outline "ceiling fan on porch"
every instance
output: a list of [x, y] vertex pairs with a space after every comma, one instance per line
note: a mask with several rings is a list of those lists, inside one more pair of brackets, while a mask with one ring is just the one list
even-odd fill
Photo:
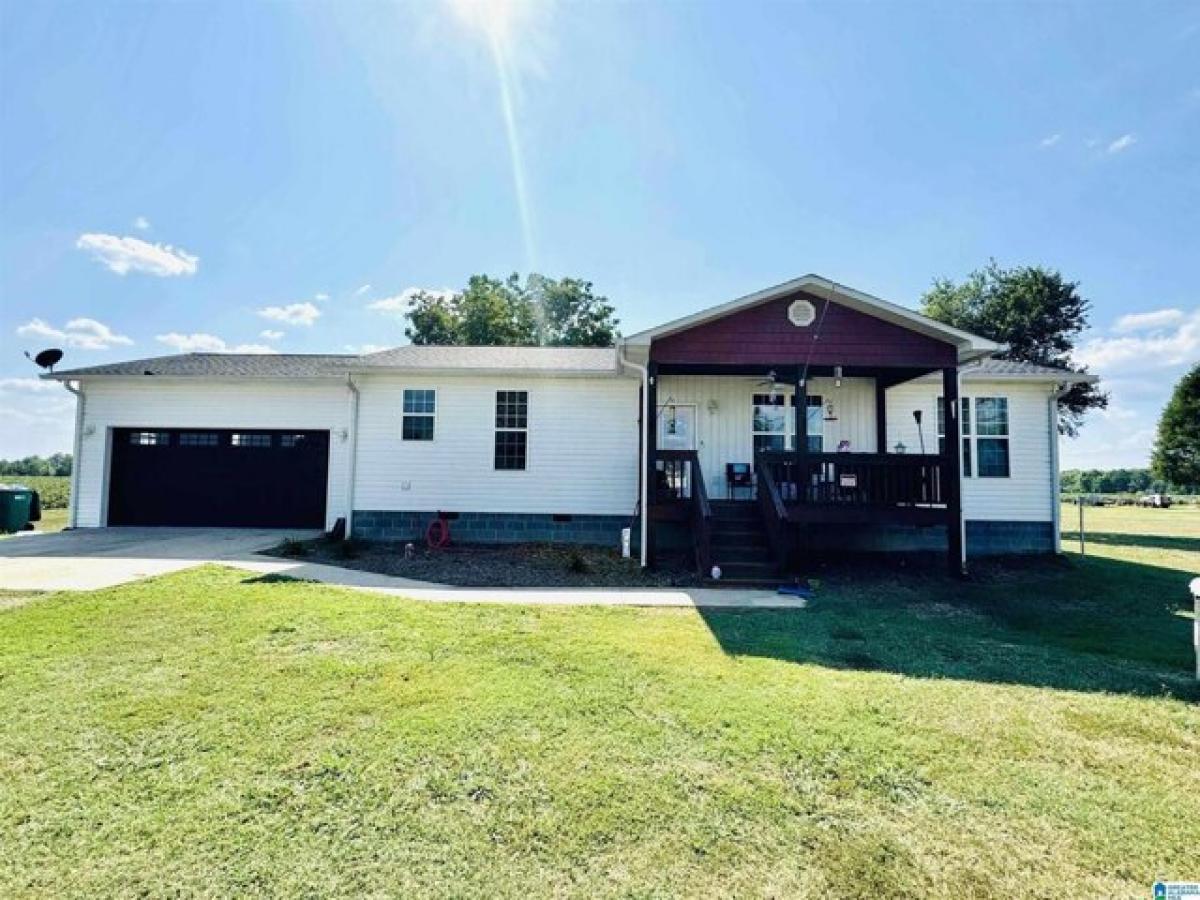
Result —
[[772, 403], [775, 401], [779, 393], [784, 386], [779, 383], [776, 371], [772, 369], [767, 372], [765, 377], [757, 383], [757, 387], [763, 387], [768, 388], [768, 395]]

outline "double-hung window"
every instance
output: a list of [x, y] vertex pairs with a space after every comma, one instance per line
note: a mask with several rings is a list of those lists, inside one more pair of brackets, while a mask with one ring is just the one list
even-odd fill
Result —
[[975, 433], [977, 472], [978, 477], [1010, 477], [1009, 421], [1007, 398], [999, 397], [976, 397], [975, 402]]
[[[1010, 442], [1008, 404], [1006, 397], [962, 397], [961, 402], [962, 448], [962, 472], [965, 477], [1010, 477]], [[939, 396], [937, 414], [938, 440], [939, 452], [945, 452], [945, 421], [943, 401]]]
[[[753, 447], [756, 452], [764, 450], [787, 450], [796, 448], [795, 420], [792, 415], [795, 405], [792, 395], [776, 394], [754, 394], [752, 399], [753, 409]], [[824, 410], [822, 397], [818, 395], [806, 395], [807, 452], [818, 453], [823, 452]]]
[[436, 406], [436, 391], [432, 389], [404, 389], [403, 394], [402, 427], [402, 441], [433, 441], [435, 432]]
[[495, 417], [494, 466], [495, 470], [525, 470], [527, 466], [528, 440], [528, 412], [529, 400], [527, 391], [510, 391], [502, 390], [496, 392]]
[[[962, 435], [962, 473], [964, 477], [972, 476], [971, 419], [971, 400], [967, 397], [960, 397], [960, 419]], [[944, 398], [938, 396], [937, 403], [937, 418], [938, 450], [939, 454], [945, 453], [945, 413]]]

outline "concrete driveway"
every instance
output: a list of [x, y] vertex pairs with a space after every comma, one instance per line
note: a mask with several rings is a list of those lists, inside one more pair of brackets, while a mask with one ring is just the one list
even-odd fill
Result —
[[661, 588], [470, 588], [441, 585], [298, 560], [261, 556], [256, 552], [278, 544], [286, 537], [306, 539], [318, 536], [320, 531], [174, 528], [107, 528], [77, 530], [49, 534], [25, 533], [0, 541], [0, 589], [35, 591], [94, 590], [209, 563], [218, 563], [247, 571], [255, 576], [280, 575], [388, 595], [433, 602], [556, 605], [654, 606], [663, 607], [804, 609], [806, 600], [761, 589]]
[[263, 529], [138, 528], [105, 528], [76, 530], [45, 534], [22, 533], [0, 541], [0, 588], [18, 590], [91, 590], [176, 571], [204, 563], [241, 559], [279, 543], [285, 536], [306, 539], [319, 535], [319, 531], [286, 531]]

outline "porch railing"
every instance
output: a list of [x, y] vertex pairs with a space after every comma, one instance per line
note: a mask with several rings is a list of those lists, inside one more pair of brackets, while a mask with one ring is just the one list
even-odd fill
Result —
[[935, 454], [798, 453], [791, 451], [762, 451], [755, 456], [760, 490], [765, 482], [778, 493], [783, 504], [887, 508], [898, 507], [939, 507], [946, 503], [944, 459]]
[[703, 575], [711, 569], [711, 548], [712, 512], [697, 451], [669, 450], [658, 450], [655, 455], [653, 495], [653, 502], [657, 504], [672, 503], [687, 503], [695, 544], [695, 558], [698, 571]]

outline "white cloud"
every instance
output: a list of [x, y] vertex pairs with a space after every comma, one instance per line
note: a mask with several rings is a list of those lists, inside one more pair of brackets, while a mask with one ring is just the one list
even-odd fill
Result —
[[321, 315], [320, 309], [310, 302], [303, 302], [280, 306], [269, 306], [258, 310], [258, 314], [265, 318], [291, 325], [311, 326]]
[[372, 285], [368, 283], [369, 284], [364, 284], [355, 290], [354, 295], [357, 296], [361, 296], [367, 293], [372, 289]]
[[378, 300], [368, 304], [367, 309], [391, 315], [402, 315], [407, 312], [418, 295], [423, 293], [439, 297], [448, 298], [454, 296], [455, 291], [448, 289], [429, 289], [414, 287], [408, 287], [396, 295]]
[[[1200, 308], [1178, 320], [1174, 330], [1158, 330], [1142, 336], [1102, 337], [1089, 339], [1074, 355], [1078, 361], [1104, 374], [1107, 370], [1161, 368], [1193, 362], [1200, 357]], [[1115, 330], [1120, 330], [1120, 320]]]
[[317, 302], [327, 302], [330, 298], [329, 294], [322, 292], [316, 294], [314, 298]]
[[198, 333], [184, 334], [175, 332], [155, 336], [156, 340], [182, 353], [193, 352], [259, 354], [268, 354], [277, 352], [272, 348], [261, 344], [247, 344], [229, 345], [222, 339], [209, 333]]
[[154, 244], [129, 236], [121, 237], [105, 234], [90, 233], [81, 235], [76, 244], [77, 248], [89, 251], [95, 259], [117, 274], [124, 275], [132, 271], [163, 277], [194, 275], [198, 268], [198, 257], [170, 245]]
[[106, 325], [96, 320], [88, 318], [78, 318], [70, 320], [63, 329], [56, 328], [39, 318], [35, 318], [16, 329], [19, 336], [35, 336], [62, 343], [69, 347], [91, 350], [106, 350], [119, 345], [130, 345], [134, 342], [128, 337], [114, 332]]
[[1120, 317], [1114, 326], [1112, 331], [1123, 333], [1158, 329], [1175, 325], [1184, 320], [1185, 314], [1180, 309], [1168, 308], [1144, 313], [1130, 314]]
[[1111, 142], [1107, 148], [1107, 153], [1114, 154], [1124, 151], [1137, 142], [1136, 136], [1131, 133], [1126, 133]]
[[134, 227], [140, 230], [147, 230], [151, 228], [151, 222], [144, 216], [138, 216], [133, 223]]
[[283, 331], [266, 329], [260, 332], [259, 336], [264, 339], [274, 341], [282, 339], [285, 333]]
[[1043, 138], [1040, 142], [1040, 146], [1043, 148], [1049, 148], [1055, 146], [1060, 142], [1062, 137], [1061, 133], [1055, 133]]
[[41, 393], [60, 390], [60, 386], [57, 382], [44, 380], [36, 378], [1, 378], [0, 383], [0, 392], [11, 393]]

